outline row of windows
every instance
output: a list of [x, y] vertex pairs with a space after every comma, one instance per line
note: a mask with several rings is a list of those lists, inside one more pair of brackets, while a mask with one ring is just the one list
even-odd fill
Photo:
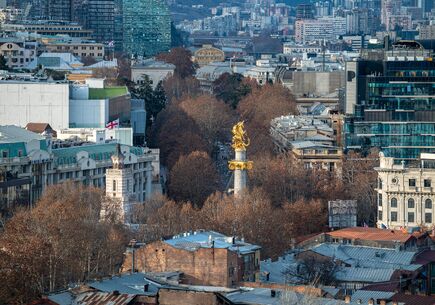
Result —
[[[408, 209], [412, 209], [415, 208], [415, 201], [413, 198], [409, 198], [407, 203], [408, 207]], [[396, 198], [392, 198], [390, 202], [390, 207], [393, 208], [397, 208], [398, 204], [398, 202]], [[428, 199], [425, 200], [425, 209], [432, 209], [432, 200], [428, 198]], [[380, 197], [379, 204], [379, 206], [382, 206], [382, 202]]]
[[[398, 220], [398, 214], [396, 211], [392, 211], [391, 213], [390, 211], [390, 221], [397, 222]], [[407, 222], [414, 223], [415, 221], [415, 216], [414, 212], [408, 212], [407, 218]], [[424, 220], [425, 222], [426, 223], [432, 223], [432, 213], [426, 213], [424, 214], [425, 218]], [[382, 211], [379, 211], [378, 214], [379, 219], [381, 220], [383, 216], [383, 215]]]

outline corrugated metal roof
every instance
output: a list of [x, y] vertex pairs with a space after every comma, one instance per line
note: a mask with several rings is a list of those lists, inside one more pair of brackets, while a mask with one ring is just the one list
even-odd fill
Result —
[[390, 280], [392, 276], [395, 271], [394, 269], [362, 268], [347, 267], [343, 267], [338, 271], [334, 275], [337, 280], [345, 282], [363, 282], [367, 283], [378, 282], [384, 282]]
[[[155, 284], [145, 279], [145, 274], [141, 273], [135, 273], [133, 274], [128, 274], [119, 276], [115, 276], [111, 278], [100, 281], [95, 281], [88, 284], [88, 286], [94, 288], [103, 292], [112, 292], [116, 290], [123, 294], [149, 295], [156, 295], [159, 287]], [[148, 283], [148, 291], [144, 291], [144, 286]]]
[[362, 290], [356, 290], [352, 295], [351, 299], [354, 301], [361, 300], [363, 304], [367, 304], [369, 299], [373, 298], [375, 300], [375, 304], [378, 300], [386, 300], [391, 298], [395, 293], [395, 292], [376, 291]]
[[340, 260], [354, 267], [376, 268], [383, 269], [393, 269], [416, 270], [422, 266], [417, 264], [412, 264], [414, 258], [417, 252], [409, 251], [398, 251], [391, 249], [369, 247], [348, 245], [325, 243], [312, 247], [311, 250], [319, 254]]

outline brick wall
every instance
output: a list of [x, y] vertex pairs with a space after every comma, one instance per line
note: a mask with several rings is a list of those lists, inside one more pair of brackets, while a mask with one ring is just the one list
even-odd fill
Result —
[[[158, 241], [136, 250], [135, 259], [136, 269], [140, 272], [158, 272], [179, 271], [184, 273], [183, 283], [194, 285], [208, 285], [230, 287], [241, 280], [242, 268], [237, 254], [226, 249], [206, 248], [201, 248], [195, 251], [190, 251], [173, 247], [162, 241]], [[130, 270], [132, 261], [131, 253], [127, 253], [121, 272], [126, 272]], [[232, 272], [229, 271], [232, 267]]]

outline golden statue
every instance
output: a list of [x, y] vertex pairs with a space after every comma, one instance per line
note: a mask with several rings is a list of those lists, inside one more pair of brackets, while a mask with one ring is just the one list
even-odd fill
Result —
[[242, 121], [233, 126], [232, 131], [233, 136], [232, 139], [232, 145], [233, 149], [238, 150], [246, 150], [246, 149], [250, 144], [250, 140], [247, 136], [247, 134], [245, 130], [244, 129], [244, 121]]

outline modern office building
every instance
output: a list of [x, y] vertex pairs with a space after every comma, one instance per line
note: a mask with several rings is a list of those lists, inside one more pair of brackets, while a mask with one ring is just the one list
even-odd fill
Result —
[[356, 149], [365, 151], [373, 147], [379, 148], [385, 155], [402, 159], [415, 159], [423, 152], [435, 151], [435, 63], [429, 51], [423, 49], [421, 45], [416, 42], [397, 42], [388, 51], [376, 50], [383, 53], [383, 60], [363, 60], [347, 62], [346, 67], [346, 98], [345, 111], [347, 116], [345, 126], [345, 144], [347, 149]]
[[87, 28], [93, 31], [93, 37], [97, 42], [108, 43], [114, 40], [115, 22], [115, 0], [89, 0], [87, 6], [88, 6], [87, 15], [88, 13]]
[[128, 54], [141, 57], [151, 56], [169, 50], [171, 43], [171, 24], [169, 8], [164, 0], [125, 0], [122, 7], [123, 21], [123, 50]]

